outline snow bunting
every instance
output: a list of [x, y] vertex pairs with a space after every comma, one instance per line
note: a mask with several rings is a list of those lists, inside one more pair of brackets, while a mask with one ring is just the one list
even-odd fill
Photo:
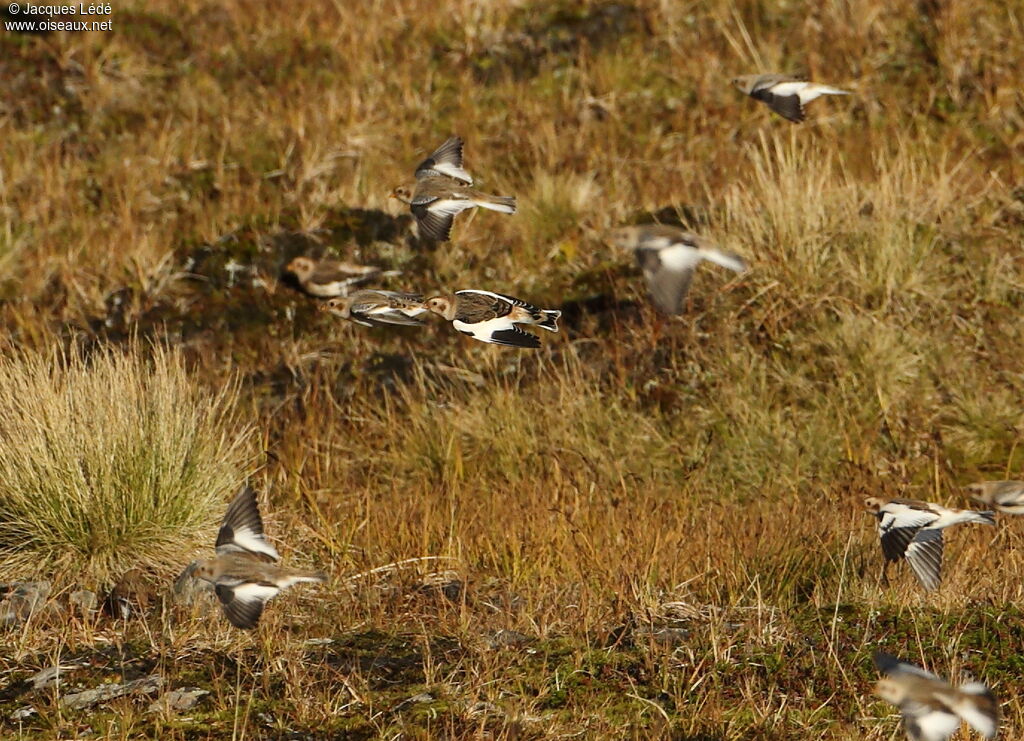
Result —
[[805, 117], [805, 104], [823, 95], [848, 95], [852, 93], [834, 87], [813, 83], [799, 77], [777, 74], [756, 74], [740, 76], [732, 80], [733, 85], [746, 94], [765, 103], [775, 112], [792, 122], [802, 122]]
[[331, 299], [320, 306], [320, 310], [365, 326], [401, 325], [412, 326], [422, 325], [422, 321], [416, 317], [428, 311], [424, 304], [422, 295], [370, 289], [357, 291], [347, 297]]
[[875, 692], [882, 699], [897, 706], [901, 712], [904, 728], [910, 741], [947, 741], [960, 727], [962, 719], [987, 739], [994, 738], [998, 730], [999, 710], [997, 702], [987, 687], [979, 682], [970, 682], [956, 688], [937, 676], [914, 665], [901, 661], [886, 653], [879, 651], [874, 654], [874, 663], [884, 677], [878, 681]]
[[482, 342], [519, 347], [536, 348], [541, 345], [538, 336], [520, 329], [519, 324], [532, 324], [552, 332], [558, 332], [557, 320], [561, 315], [561, 311], [540, 309], [520, 299], [487, 291], [473, 290], [461, 290], [452, 295], [430, 297], [425, 303], [429, 310], [452, 322], [455, 329]]
[[409, 205], [419, 227], [420, 237], [436, 241], [448, 241], [455, 215], [470, 208], [479, 207], [504, 213], [512, 214], [516, 212], [516, 198], [490, 195], [472, 188], [473, 179], [462, 167], [462, 140], [458, 137], [451, 137], [416, 167], [416, 184], [409, 186], [400, 186], [393, 189], [391, 196]]
[[266, 540], [254, 490], [245, 486], [228, 507], [216, 540], [216, 558], [197, 561], [188, 569], [193, 577], [212, 583], [225, 615], [234, 627], [246, 629], [254, 628], [260, 619], [266, 602], [281, 591], [301, 582], [323, 583], [328, 578], [323, 574], [290, 569], [276, 565], [279, 555], [273, 545]]
[[296, 257], [286, 266], [285, 270], [295, 275], [302, 289], [310, 295], [323, 298], [346, 296], [349, 288], [361, 282], [383, 276], [381, 269], [370, 266], [362, 266], [326, 259], [318, 261], [308, 257]]
[[1024, 481], [1009, 480], [1005, 481], [989, 481], [972, 484], [965, 488], [971, 493], [971, 498], [979, 502], [992, 506], [998, 511], [1009, 514], [1024, 514]]
[[883, 570], [883, 579], [889, 563], [905, 558], [925, 590], [934, 590], [939, 586], [943, 551], [943, 529], [952, 525], [971, 522], [991, 525], [995, 525], [994, 512], [951, 509], [932, 503], [902, 498], [890, 499], [870, 497], [865, 500], [866, 509], [876, 516], [885, 563]]
[[673, 226], [653, 224], [649, 225], [625, 227], [613, 230], [608, 236], [609, 241], [619, 248], [633, 251], [646, 279], [652, 298], [657, 307], [668, 314], [682, 314], [683, 303], [689, 289], [695, 268], [704, 259], [737, 272], [746, 270], [745, 262], [737, 255], [720, 250], [704, 238]]

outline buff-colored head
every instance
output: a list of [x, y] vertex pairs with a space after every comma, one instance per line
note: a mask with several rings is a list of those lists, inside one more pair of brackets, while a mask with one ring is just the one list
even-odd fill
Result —
[[864, 502], [866, 510], [873, 513], [878, 513], [881, 508], [885, 504], [885, 500], [875, 497], [867, 497]]
[[350, 301], [346, 298], [333, 298], [319, 305], [319, 311], [328, 313], [346, 319], [350, 317]]
[[901, 683], [889, 677], [883, 677], [876, 682], [875, 694], [884, 700], [895, 705], [900, 705], [905, 698], [906, 694], [906, 687]]
[[213, 562], [208, 560], [202, 560], [197, 562], [191, 576], [195, 578], [204, 580], [213, 583], [215, 580], [215, 571]]
[[315, 261], [307, 257], [295, 257], [286, 267], [286, 271], [292, 273], [301, 281], [308, 280], [312, 275], [316, 267]]
[[434, 313], [439, 315], [448, 320], [454, 319], [456, 307], [456, 302], [453, 297], [441, 296], [436, 296], [427, 299], [424, 303], [427, 309]]
[[413, 189], [407, 186], [398, 186], [393, 189], [389, 197], [395, 198], [403, 202], [408, 203], [411, 201], [413, 193]]
[[733, 78], [730, 82], [741, 91], [746, 94], [750, 94], [761, 75], [744, 75]]
[[622, 227], [609, 231], [606, 235], [606, 241], [614, 247], [624, 250], [634, 249], [637, 244], [636, 229], [632, 227]]

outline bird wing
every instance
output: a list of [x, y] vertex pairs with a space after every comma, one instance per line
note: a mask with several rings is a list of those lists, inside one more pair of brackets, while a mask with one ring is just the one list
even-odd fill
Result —
[[653, 301], [660, 310], [669, 314], [682, 314], [682, 306], [691, 284], [694, 271], [693, 267], [677, 270], [669, 269], [662, 261], [659, 249], [636, 249], [637, 260], [646, 280]]
[[265, 538], [262, 521], [257, 504], [255, 491], [246, 485], [236, 496], [229, 506], [221, 525], [216, 542], [216, 552], [220, 555], [239, 552], [252, 554], [262, 559], [275, 561], [279, 559], [279, 554], [271, 543]]
[[939, 680], [937, 676], [913, 664], [901, 660], [881, 650], [874, 652], [873, 658], [876, 668], [885, 675], [895, 675], [904, 674], [917, 676], [932, 680]]
[[459, 331], [485, 343], [526, 348], [537, 348], [541, 345], [540, 340], [537, 336], [523, 330], [503, 317], [500, 317], [473, 324], [466, 324], [458, 320], [453, 321], [453, 326]]
[[782, 95], [774, 93], [770, 87], [757, 87], [750, 92], [750, 96], [767, 104], [771, 109], [791, 122], [799, 123], [805, 119], [805, 112], [803, 104], [798, 94]]
[[417, 180], [429, 177], [444, 176], [450, 177], [469, 185], [473, 185], [473, 179], [463, 168], [463, 140], [456, 135], [448, 139], [431, 154], [417, 166], [415, 173]]
[[474, 204], [470, 200], [423, 196], [420, 203], [414, 198], [410, 208], [418, 223], [421, 237], [436, 241], [448, 241], [455, 215], [468, 208], [472, 208]]
[[920, 529], [936, 520], [939, 516], [929, 509], [920, 507], [918, 502], [911, 500], [892, 500], [877, 513], [879, 534], [884, 555], [888, 561], [895, 561], [903, 558], [911, 541]]
[[905, 728], [909, 738], [913, 741], [947, 741], [950, 737], [960, 726], [960, 717], [954, 713], [925, 704], [913, 701], [907, 701], [900, 706]]
[[537, 307], [524, 300], [511, 296], [489, 291], [474, 289], [464, 289], [456, 292], [456, 295], [470, 295], [485, 296], [515, 306], [519, 306], [531, 311], [540, 311]]
[[279, 593], [280, 589], [275, 585], [265, 582], [239, 582], [235, 583], [217, 583], [214, 588], [226, 617], [236, 627], [244, 629], [254, 628], [260, 619], [266, 602]]
[[942, 529], [923, 528], [916, 533], [907, 548], [905, 556], [922, 585], [928, 590], [933, 590], [939, 587], [942, 561], [943, 545]]

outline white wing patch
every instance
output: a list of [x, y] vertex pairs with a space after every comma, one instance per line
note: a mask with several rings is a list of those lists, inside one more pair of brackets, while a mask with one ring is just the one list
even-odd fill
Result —
[[680, 272], [692, 269], [704, 259], [700, 251], [692, 247], [683, 245], [679, 242], [674, 245], [660, 250], [658, 255], [663, 267], [674, 272]]
[[470, 200], [466, 199], [449, 199], [439, 199], [432, 202], [428, 207], [431, 212], [448, 215], [456, 215], [467, 209], [474, 207], [475, 204]]
[[242, 527], [234, 531], [233, 538], [233, 543], [245, 550], [254, 553], [260, 553], [268, 556], [275, 560], [279, 560], [280, 556], [276, 550], [266, 539], [263, 535], [254, 532], [250, 529], [246, 527]]
[[456, 295], [464, 295], [469, 294], [482, 295], [501, 300], [512, 304], [516, 303], [516, 300], [509, 296], [504, 295], [484, 290], [470, 289], [464, 289], [456, 292]]
[[264, 602], [274, 597], [281, 591], [278, 587], [265, 584], [248, 582], [240, 584], [233, 588], [234, 599], [239, 600], [246, 603], [255, 601]]
[[[808, 87], [809, 83], [805, 81], [790, 81], [788, 82], [780, 82], [768, 88], [773, 95], [784, 96], [799, 95]], [[805, 100], [801, 94], [801, 100]]]
[[933, 710], [916, 716], [911, 715], [919, 729], [921, 741], [947, 741], [952, 734], [960, 728], [960, 718], [954, 714], [944, 711]]

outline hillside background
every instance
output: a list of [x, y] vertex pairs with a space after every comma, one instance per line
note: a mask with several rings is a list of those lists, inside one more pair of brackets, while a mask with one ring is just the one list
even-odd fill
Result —
[[[871, 652], [879, 647], [949, 675], [985, 678], [1004, 703], [1003, 739], [1022, 738], [1021, 673], [1024, 523], [1001, 517], [998, 530], [968, 526], [948, 532], [944, 587], [925, 596], [904, 567], [880, 586], [881, 554], [864, 496], [905, 496], [965, 507], [964, 484], [1022, 475], [1024, 303], [1024, 18], [1017, 4], [985, 0], [781, 2], [391, 1], [116, 3], [111, 32], [0, 36], [0, 345], [6, 355], [107, 350], [145, 356], [162, 344], [177, 351], [198, 399], [237, 387], [235, 426], [252, 428], [243, 476], [264, 494], [267, 527], [287, 562], [328, 570], [330, 587], [295, 590], [271, 603], [257, 633], [235, 632], [216, 612], [161, 603], [176, 570], [211, 547], [219, 513], [164, 563], [144, 570], [156, 597], [129, 619], [54, 614], [0, 634], [0, 729], [21, 738], [449, 738], [898, 739], [895, 710], [872, 698]], [[402, 271], [386, 288], [430, 292], [482, 287], [563, 310], [562, 331], [534, 353], [476, 344], [438, 321], [423, 329], [368, 329], [327, 317], [282, 271], [296, 255], [331, 256]], [[684, 224], [743, 256], [752, 268], [739, 278], [709, 265], [697, 273], [685, 316], [662, 317], [649, 304], [637, 269], [601, 239], [610, 227], [652, 220]], [[466, 166], [486, 191], [518, 196], [520, 213], [462, 215], [448, 244], [429, 246], [414, 238], [410, 216], [387, 193], [451, 133], [466, 139]], [[54, 693], [25, 694], [33, 671], [70, 659], [88, 663], [68, 680], [86, 686], [156, 671], [169, 687], [198, 686], [212, 692], [187, 715], [147, 712], [148, 700], [128, 697], [81, 713], [60, 707]], [[794, 127], [730, 86], [734, 75], [762, 71], [802, 72], [855, 94], [813, 102], [806, 123]], [[39, 713], [17, 722], [11, 713], [29, 703]], [[49, 575], [7, 572], [2, 581]]]

